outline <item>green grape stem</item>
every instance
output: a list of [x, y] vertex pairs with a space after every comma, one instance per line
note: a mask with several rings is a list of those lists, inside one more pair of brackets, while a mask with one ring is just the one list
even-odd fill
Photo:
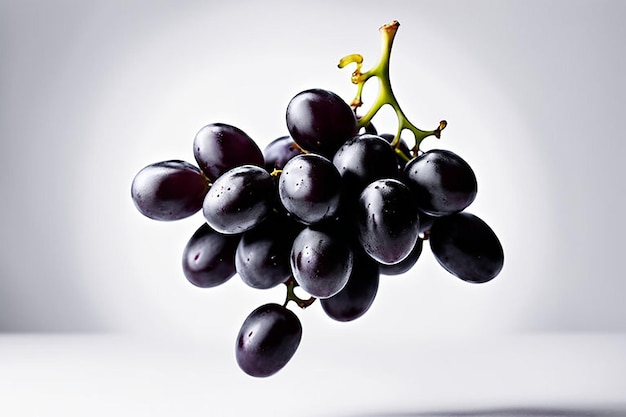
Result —
[[399, 151], [400, 138], [403, 130], [408, 130], [412, 132], [415, 138], [415, 144], [411, 151], [416, 155], [419, 151], [419, 146], [426, 137], [433, 136], [440, 138], [441, 131], [446, 127], [447, 122], [443, 119], [436, 129], [427, 131], [418, 128], [410, 122], [402, 110], [393, 92], [391, 85], [389, 71], [391, 52], [396, 33], [400, 25], [398, 20], [380, 27], [379, 31], [382, 36], [382, 49], [380, 58], [378, 63], [368, 71], [362, 72], [363, 57], [359, 54], [353, 54], [343, 57], [339, 62], [338, 67], [343, 68], [352, 63], [356, 64], [356, 68], [351, 77], [352, 83], [357, 85], [357, 94], [350, 104], [355, 110], [363, 105], [362, 96], [363, 87], [368, 80], [373, 77], [378, 78], [379, 84], [378, 95], [370, 109], [357, 121], [360, 128], [369, 124], [378, 111], [385, 105], [391, 105], [395, 112], [398, 120], [398, 127], [393, 140], [391, 144], [399, 155], [406, 159], [411, 157]]
[[304, 309], [311, 305], [316, 299], [315, 297], [311, 297], [305, 300], [300, 298], [295, 294], [294, 289], [299, 285], [292, 276], [284, 283], [287, 288], [286, 298], [283, 307], [286, 307], [289, 301], [295, 302], [300, 308]]

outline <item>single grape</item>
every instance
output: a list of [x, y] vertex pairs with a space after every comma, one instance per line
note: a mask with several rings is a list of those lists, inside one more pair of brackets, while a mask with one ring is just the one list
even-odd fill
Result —
[[434, 216], [442, 216], [462, 211], [472, 203], [477, 193], [477, 183], [475, 175], [468, 163], [455, 153], [447, 150], [435, 149], [426, 152], [408, 162], [405, 168], [405, 182], [415, 194], [420, 210]]
[[282, 136], [272, 141], [264, 148], [263, 153], [266, 170], [271, 173], [275, 170], [281, 170], [289, 160], [295, 156], [304, 153], [298, 147], [290, 136]]
[[356, 200], [365, 186], [377, 179], [397, 177], [398, 171], [398, 166], [395, 152], [388, 142], [378, 136], [367, 134], [362, 134], [354, 137], [345, 142], [338, 150], [333, 157], [333, 163], [341, 175], [344, 186], [344, 193], [354, 200]]
[[345, 322], [354, 320], [360, 317], [368, 311], [374, 300], [377, 293], [379, 282], [379, 265], [370, 257], [360, 249], [353, 249], [354, 257], [353, 267], [347, 283], [344, 288], [332, 297], [320, 300], [321, 305], [324, 311], [327, 315], [335, 320]]
[[228, 170], [237, 166], [248, 165], [264, 166], [263, 154], [258, 146], [247, 134], [237, 127], [221, 123], [214, 123], [205, 126], [199, 130], [195, 137], [193, 144], [193, 149], [195, 158], [201, 169], [211, 181], [215, 180], [222, 174]]
[[145, 167], [136, 174], [131, 185], [131, 197], [138, 211], [150, 219], [165, 221], [179, 220], [190, 216], [199, 211], [210, 186], [208, 179], [202, 173], [199, 168], [187, 162], [178, 160], [170, 160], [152, 164]]
[[333, 218], [337, 212], [339, 207], [341, 190], [341, 176], [333, 164], [326, 158], [320, 155], [308, 153], [296, 156], [287, 162], [280, 175], [278, 186], [278, 190], [281, 202], [285, 209], [303, 223], [309, 225]]
[[307, 151], [321, 154], [326, 157], [331, 158], [340, 146], [348, 139], [355, 135], [358, 130], [356, 117], [352, 109], [343, 99], [333, 92], [321, 89], [310, 89], [301, 92], [291, 99], [287, 107], [286, 116], [287, 127], [291, 136], [299, 146]]
[[425, 213], [425, 212], [418, 210], [418, 216], [420, 220], [419, 234], [424, 234], [424, 235], [428, 234], [432, 225], [434, 221], [439, 216], [433, 216]]
[[222, 174], [214, 183], [204, 199], [203, 208], [203, 213], [209, 225], [220, 233], [229, 234], [242, 233], [252, 228], [268, 217], [272, 210], [275, 192], [274, 184], [271, 175], [263, 168], [252, 165], [244, 165], [233, 168]]
[[240, 238], [238, 235], [227, 235], [221, 234], [212, 229], [208, 224], [204, 223], [193, 235], [186, 245], [183, 252], [182, 263], [184, 274], [189, 281], [196, 286], [204, 288], [214, 287], [227, 281], [236, 274], [235, 261], [235, 254]]
[[493, 230], [481, 218], [466, 212], [462, 212], [435, 219], [430, 231], [429, 240], [431, 249], [438, 262], [448, 271], [462, 280], [474, 283], [482, 283], [490, 281], [497, 276], [503, 267], [504, 257], [502, 245]]
[[[399, 275], [407, 272], [414, 266], [421, 255], [423, 247], [423, 239], [418, 238], [416, 244], [407, 257], [395, 264], [388, 265], [384, 264], [380, 264], [380, 273], [383, 275]], [[420, 218], [420, 224], [421, 222], [421, 216]]]
[[356, 216], [359, 240], [364, 249], [373, 259], [383, 264], [395, 264], [406, 258], [414, 247], [418, 239], [419, 221], [416, 204], [413, 195], [405, 185], [396, 179], [381, 179], [373, 182], [366, 187], [361, 194], [357, 208]]
[[349, 245], [339, 234], [331, 230], [320, 230], [307, 227], [298, 234], [293, 244], [290, 259], [293, 276], [302, 289], [312, 296], [321, 299], [327, 298], [336, 294], [346, 285], [353, 266], [353, 253]]
[[291, 359], [295, 353], [300, 343], [302, 335], [302, 327], [299, 319], [292, 311], [280, 305], [271, 303], [255, 309], [245, 320], [239, 332], [236, 342], [236, 360], [241, 369], [247, 374], [254, 377], [268, 377], [282, 369]]
[[237, 272], [244, 282], [251, 287], [259, 289], [268, 289], [286, 281], [291, 276], [290, 261], [291, 247], [296, 236], [303, 226], [292, 220], [275, 214], [256, 227], [244, 233], [239, 243], [236, 253], [235, 261]]

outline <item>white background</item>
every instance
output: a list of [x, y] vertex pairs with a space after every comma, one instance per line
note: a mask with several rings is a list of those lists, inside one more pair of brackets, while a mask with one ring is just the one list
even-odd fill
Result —
[[[626, 331], [626, 284], [622, 269], [626, 211], [623, 128], [626, 88], [624, 57], [626, 3], [619, 1], [344, 1], [291, 2], [143, 1], [1, 0], [0, 5], [0, 196], [0, 332], [26, 334], [103, 332], [129, 335], [140, 352], [166, 339], [184, 356], [210, 346], [230, 383], [236, 370], [231, 352], [237, 330], [247, 314], [263, 302], [282, 302], [282, 289], [259, 291], [248, 288], [236, 277], [219, 288], [199, 289], [186, 282], [180, 267], [182, 247], [202, 221], [201, 214], [176, 223], [156, 223], [139, 215], [130, 198], [130, 184], [135, 173], [147, 164], [168, 159], [192, 160], [193, 135], [205, 124], [222, 121], [242, 128], [262, 146], [285, 133], [285, 107], [292, 96], [304, 89], [318, 87], [334, 90], [349, 102], [355, 91], [348, 79], [352, 68], [339, 70], [336, 65], [340, 57], [355, 52], [365, 56], [365, 70], [377, 60], [381, 41], [376, 28], [397, 18], [401, 25], [393, 48], [391, 78], [397, 96], [408, 117], [422, 129], [433, 129], [442, 118], [449, 122], [440, 142], [428, 138], [423, 145], [451, 149], [471, 163], [478, 177], [479, 194], [470, 210], [491, 224], [503, 243], [506, 259], [501, 275], [486, 285], [470, 285], [451, 277], [435, 262], [427, 247], [414, 270], [400, 277], [383, 277], [376, 302], [365, 317], [351, 324], [332, 323], [317, 304], [299, 314], [306, 334], [292, 366], [306, 369], [324, 367], [323, 357], [338, 360], [358, 350], [373, 382], [384, 373], [402, 387], [413, 374], [384, 368], [382, 359], [427, 345], [436, 362], [438, 342], [445, 346], [452, 339], [468, 343], [548, 332], [554, 334], [617, 334]], [[606, 384], [604, 393], [619, 393], [625, 380], [615, 376], [626, 359], [608, 343], [618, 368], [592, 368]], [[5, 354], [17, 354], [13, 369], [17, 374], [38, 357], [6, 334]], [[120, 348], [110, 361], [132, 362], [139, 352]], [[393, 120], [385, 111], [378, 119], [379, 130], [394, 130]], [[350, 411], [359, 396], [336, 401]], [[286, 369], [283, 384], [304, 378]], [[380, 408], [399, 400], [390, 394], [380, 400]], [[90, 351], [93, 342], [81, 341], [78, 352]], [[594, 350], [590, 347], [571, 359], [577, 361]], [[323, 372], [324, 378], [334, 379], [332, 366]], [[446, 399], [445, 392], [436, 391], [432, 398]], [[516, 356], [496, 356], [507, 362]], [[316, 349], [331, 340], [333, 346]], [[485, 358], [484, 367], [496, 366]], [[554, 384], [563, 376], [556, 371]]]

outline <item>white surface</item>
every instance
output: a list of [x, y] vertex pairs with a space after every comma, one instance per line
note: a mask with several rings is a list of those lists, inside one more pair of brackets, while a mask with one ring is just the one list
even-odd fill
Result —
[[436, 339], [386, 340], [382, 343], [370, 343], [375, 334], [368, 339], [351, 337], [348, 330], [346, 337], [314, 339], [305, 333], [301, 347], [287, 367], [273, 377], [262, 379], [249, 378], [239, 370], [234, 360], [233, 345], [230, 340], [196, 341], [116, 335], [0, 335], [0, 415], [27, 417], [52, 416], [107, 416], [116, 415], [142, 417], [175, 416], [289, 416], [314, 417], [414, 416], [442, 412], [463, 412], [473, 416], [489, 415], [499, 410], [506, 416], [576, 416], [575, 411], [586, 417], [596, 416], [600, 410], [610, 410], [626, 416], [626, 336], [605, 334], [557, 334], [503, 336], [484, 339]]

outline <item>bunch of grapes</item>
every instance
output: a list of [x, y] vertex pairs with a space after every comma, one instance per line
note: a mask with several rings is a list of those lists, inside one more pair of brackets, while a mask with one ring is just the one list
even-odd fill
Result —
[[[168, 221], [186, 218], [201, 210], [206, 221], [197, 229], [183, 250], [182, 269], [187, 279], [197, 287], [210, 288], [224, 283], [237, 274], [250, 287], [264, 290], [285, 284], [286, 294], [283, 304], [271, 303], [258, 307], [245, 320], [236, 339], [236, 360], [243, 372], [256, 377], [268, 377], [283, 368], [295, 353], [301, 341], [302, 327], [298, 316], [288, 308], [289, 301], [304, 309], [319, 298], [323, 311], [333, 319], [346, 322], [357, 319], [367, 312], [376, 297], [380, 275], [404, 274], [415, 265], [427, 240], [436, 259], [450, 273], [466, 282], [483, 283], [492, 280], [502, 269], [504, 258], [502, 245], [490, 227], [480, 218], [465, 211], [478, 194], [475, 173], [464, 159], [449, 150], [435, 149], [424, 152], [418, 148], [424, 137], [439, 136], [446, 123], [428, 132], [417, 128], [406, 119], [391, 90], [388, 66], [392, 43], [399, 24], [395, 22], [381, 27], [384, 51], [378, 64], [368, 72], [361, 72], [362, 58], [358, 53], [344, 57], [338, 66], [357, 64], [351, 80], [358, 86], [357, 95], [350, 105], [333, 92], [317, 88], [300, 92], [291, 99], [285, 112], [288, 135], [277, 138], [262, 150], [243, 130], [225, 123], [212, 123], [199, 130], [192, 144], [196, 165], [178, 159], [156, 163], [141, 169], [132, 182], [131, 196], [139, 212], [152, 219]], [[396, 134], [378, 134], [371, 119], [385, 104], [392, 105], [399, 119]], [[363, 85], [372, 77], [380, 79], [378, 100], [363, 116], [357, 116]], [[400, 134], [407, 129], [415, 136], [415, 145], [410, 147]], [[298, 286], [311, 297], [301, 299], [293, 290]]]

